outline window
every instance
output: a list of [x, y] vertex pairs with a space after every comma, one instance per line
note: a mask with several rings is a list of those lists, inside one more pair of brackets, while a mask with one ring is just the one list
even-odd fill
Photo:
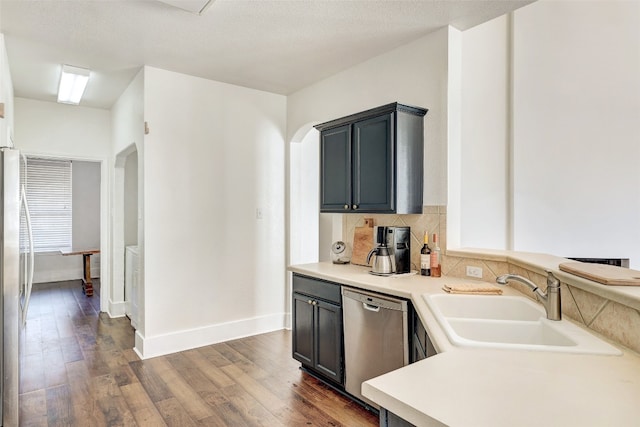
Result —
[[[72, 162], [67, 160], [48, 159], [31, 157], [27, 157], [26, 162], [22, 162], [21, 175], [21, 181], [25, 186], [32, 225], [35, 252], [57, 252], [58, 250], [72, 247]], [[21, 221], [21, 248], [28, 247], [26, 228], [26, 221], [23, 215]]]

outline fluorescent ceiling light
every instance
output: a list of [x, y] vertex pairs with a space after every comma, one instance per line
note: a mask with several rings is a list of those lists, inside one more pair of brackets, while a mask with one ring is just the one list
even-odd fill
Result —
[[79, 104], [89, 79], [90, 70], [82, 68], [67, 65], [63, 65], [58, 90], [58, 102], [63, 103], [77, 105]]

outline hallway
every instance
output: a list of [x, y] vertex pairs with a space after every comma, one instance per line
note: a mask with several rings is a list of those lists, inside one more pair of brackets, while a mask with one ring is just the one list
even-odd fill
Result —
[[83, 296], [78, 280], [34, 286], [27, 324], [20, 337], [20, 426], [297, 426], [301, 425], [332, 426], [378, 426], [377, 417], [298, 369], [299, 364], [291, 358], [291, 337], [289, 331], [278, 331], [141, 361], [133, 351], [134, 333], [127, 318], [110, 319], [105, 313], [99, 314], [99, 283], [92, 299]]

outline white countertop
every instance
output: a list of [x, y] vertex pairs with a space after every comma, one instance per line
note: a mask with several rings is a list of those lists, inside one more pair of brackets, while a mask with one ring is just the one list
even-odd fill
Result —
[[[367, 267], [326, 263], [290, 266], [290, 271], [361, 288], [406, 298], [411, 300], [439, 354], [365, 382], [362, 390], [364, 395], [394, 413], [417, 426], [515, 426], [536, 425], [579, 426], [640, 426], [640, 358], [636, 353], [624, 350], [623, 356], [600, 356], [524, 351], [466, 349], [452, 346], [421, 296], [424, 294], [443, 293], [442, 286], [446, 283], [466, 283], [472, 280], [447, 277], [436, 278], [419, 276], [381, 277], [370, 275]], [[503, 289], [505, 294], [522, 295], [508, 286]]]
[[637, 360], [625, 357], [608, 356], [604, 357], [536, 352], [459, 350], [442, 353], [363, 383], [363, 392], [365, 396], [417, 426], [445, 425], [458, 426], [637, 426], [640, 422], [640, 367]]

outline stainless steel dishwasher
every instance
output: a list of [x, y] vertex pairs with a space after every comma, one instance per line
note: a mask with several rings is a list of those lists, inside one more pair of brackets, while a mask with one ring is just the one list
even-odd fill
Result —
[[408, 364], [409, 358], [407, 301], [379, 294], [342, 286], [343, 305], [345, 369], [345, 388], [347, 392], [355, 396], [364, 402], [378, 409], [378, 405], [361, 395], [361, 385], [365, 381], [404, 366]]

